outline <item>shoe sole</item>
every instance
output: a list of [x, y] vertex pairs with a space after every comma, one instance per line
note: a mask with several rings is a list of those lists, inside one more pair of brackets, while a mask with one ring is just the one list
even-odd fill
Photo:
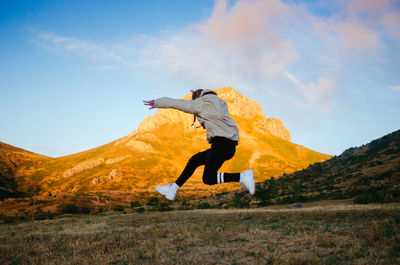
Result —
[[172, 198], [163, 193], [159, 190], [158, 191], [158, 186], [156, 186], [156, 191], [162, 195], [169, 200], [172, 201], [175, 199], [174, 197]]

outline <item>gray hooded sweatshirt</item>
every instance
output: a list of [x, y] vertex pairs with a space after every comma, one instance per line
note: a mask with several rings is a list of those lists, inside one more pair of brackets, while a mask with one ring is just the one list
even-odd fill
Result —
[[207, 141], [211, 144], [211, 140], [215, 137], [224, 137], [237, 142], [239, 141], [239, 131], [236, 123], [229, 115], [227, 103], [211, 91], [212, 90], [204, 89], [199, 98], [192, 100], [175, 99], [166, 97], [160, 98], [155, 100], [154, 106], [158, 108], [173, 108], [188, 113], [195, 114], [200, 123], [206, 130]]

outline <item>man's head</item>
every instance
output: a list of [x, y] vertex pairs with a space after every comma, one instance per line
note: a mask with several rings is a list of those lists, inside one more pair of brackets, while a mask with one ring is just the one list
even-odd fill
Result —
[[200, 96], [203, 91], [203, 89], [198, 89], [194, 91], [192, 91], [192, 100], [194, 100], [200, 97]]

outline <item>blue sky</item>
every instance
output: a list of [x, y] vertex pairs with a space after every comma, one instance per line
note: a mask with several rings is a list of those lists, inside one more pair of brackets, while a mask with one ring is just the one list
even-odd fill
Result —
[[1, 1], [0, 8], [0, 140], [31, 151], [55, 157], [83, 151], [109, 142], [133, 132], [146, 116], [154, 114], [142, 104], [142, 100], [163, 96], [180, 97], [192, 89], [231, 86], [246, 96], [260, 102], [267, 116], [281, 119], [292, 135], [292, 141], [318, 151], [330, 154], [339, 154], [347, 148], [364, 144], [400, 128], [400, 114], [400, 4], [398, 0], [306, 1], [259, 0], [245, 1], [160, 1]]

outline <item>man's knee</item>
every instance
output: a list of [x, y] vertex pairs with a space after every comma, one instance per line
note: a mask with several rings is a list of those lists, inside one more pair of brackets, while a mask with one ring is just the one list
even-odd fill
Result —
[[189, 159], [188, 163], [192, 165], [198, 166], [202, 164], [201, 157], [200, 153], [198, 153], [194, 155]]
[[213, 174], [211, 173], [204, 172], [203, 177], [202, 179], [204, 184], [209, 185], [213, 185], [217, 184], [216, 179], [216, 173]]

